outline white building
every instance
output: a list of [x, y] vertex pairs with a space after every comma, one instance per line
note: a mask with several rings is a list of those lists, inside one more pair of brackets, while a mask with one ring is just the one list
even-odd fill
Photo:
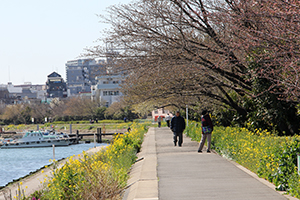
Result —
[[168, 114], [171, 116], [169, 117], [173, 117], [173, 114], [168, 110], [163, 109], [165, 108], [160, 108], [152, 111], [152, 117], [154, 121], [157, 121], [157, 119], [159, 116], [163, 118], [165, 118], [167, 115]]
[[104, 103], [106, 107], [109, 107], [112, 103], [121, 101], [120, 100], [120, 96], [122, 96], [122, 94], [120, 90], [121, 88], [120, 84], [125, 80], [125, 77], [121, 75], [105, 75], [101, 76], [97, 76], [96, 79], [98, 82], [97, 84], [92, 86], [91, 88], [92, 96], [92, 100], [99, 100], [99, 101]]
[[24, 84], [20, 85], [13, 85], [10, 81], [7, 86], [7, 88], [11, 96], [19, 97], [23, 99], [36, 99], [45, 100], [46, 93], [46, 89], [45, 85], [40, 84], [36, 84], [34, 85], [30, 82], [25, 82]]

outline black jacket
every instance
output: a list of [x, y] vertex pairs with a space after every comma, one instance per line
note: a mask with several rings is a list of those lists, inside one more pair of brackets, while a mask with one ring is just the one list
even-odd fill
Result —
[[176, 117], [178, 116], [174, 116], [171, 121], [171, 124], [170, 128], [173, 132], [180, 133], [184, 131], [186, 125], [185, 122], [184, 118], [182, 116]]

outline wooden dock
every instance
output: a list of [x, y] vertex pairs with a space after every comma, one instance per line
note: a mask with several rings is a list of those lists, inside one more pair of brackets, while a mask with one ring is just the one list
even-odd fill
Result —
[[98, 143], [102, 143], [102, 136], [114, 135], [119, 134], [124, 134], [122, 133], [102, 133], [101, 128], [97, 128], [97, 133], [88, 133], [80, 134], [78, 130], [77, 129], [76, 134], [69, 134], [68, 133], [69, 137], [73, 138], [76, 137], [76, 142], [78, 143], [83, 137], [90, 136], [95, 136], [96, 138], [96, 142]]

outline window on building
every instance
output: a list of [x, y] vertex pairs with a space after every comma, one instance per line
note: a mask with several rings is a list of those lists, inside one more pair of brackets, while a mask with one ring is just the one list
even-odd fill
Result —
[[103, 91], [103, 96], [117, 96], [121, 93], [119, 91]]

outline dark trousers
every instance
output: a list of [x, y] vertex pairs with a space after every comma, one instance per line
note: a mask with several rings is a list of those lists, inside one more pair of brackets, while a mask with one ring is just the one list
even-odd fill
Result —
[[166, 120], [168, 128], [169, 126], [170, 128], [170, 120]]
[[173, 132], [174, 145], [176, 145], [177, 143], [177, 137], [179, 137], [178, 144], [180, 146], [182, 145], [183, 141], [183, 135], [182, 134], [184, 133], [181, 132], [177, 133], [179, 132], [175, 133], [177, 132]]

